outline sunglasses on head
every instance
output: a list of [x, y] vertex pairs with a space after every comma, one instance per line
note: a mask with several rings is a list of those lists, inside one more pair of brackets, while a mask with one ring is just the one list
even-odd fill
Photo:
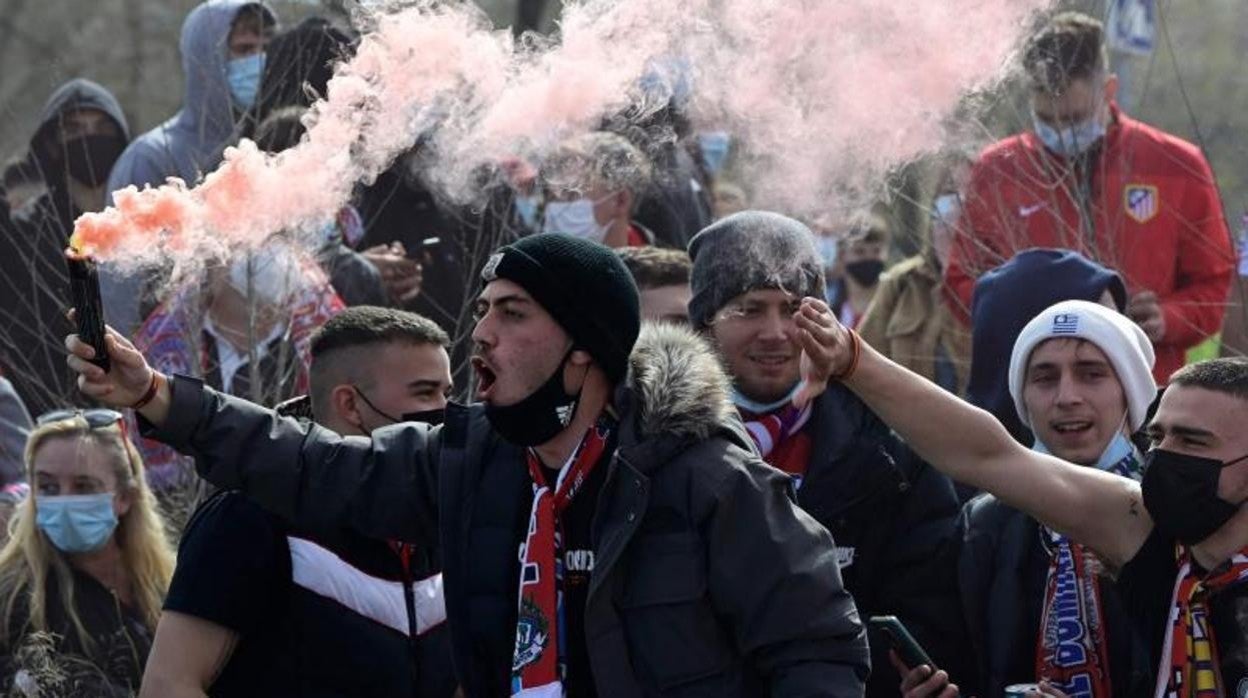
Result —
[[51, 423], [73, 419], [79, 417], [83, 418], [92, 429], [104, 428], [122, 421], [124, 417], [120, 412], [105, 408], [93, 408], [89, 409], [60, 409], [47, 412], [37, 417], [36, 424], [40, 426]]

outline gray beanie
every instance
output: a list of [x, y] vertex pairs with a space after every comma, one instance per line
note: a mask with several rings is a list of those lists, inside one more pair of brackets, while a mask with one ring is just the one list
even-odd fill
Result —
[[823, 263], [816, 248], [812, 231], [800, 222], [776, 213], [757, 211], [743, 211], [721, 219], [696, 235], [690, 242], [689, 253], [693, 263], [690, 282], [692, 294], [688, 307], [691, 325], [699, 330], [708, 326], [713, 315], [735, 297], [754, 289], [783, 289], [802, 297], [811, 296], [822, 299], [826, 296]]

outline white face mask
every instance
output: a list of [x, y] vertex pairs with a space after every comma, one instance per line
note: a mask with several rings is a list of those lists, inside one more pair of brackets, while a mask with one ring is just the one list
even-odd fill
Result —
[[543, 232], [569, 235], [597, 242], [603, 241], [613, 221], [608, 221], [604, 224], [599, 224], [594, 214], [594, 205], [608, 197], [596, 201], [586, 198], [582, 198], [566, 202], [551, 201], [546, 204], [544, 213]]
[[839, 242], [837, 238], [825, 236], [816, 236], [816, 245], [823, 263], [824, 270], [830, 269], [835, 266], [839, 252]]
[[241, 295], [260, 306], [277, 307], [284, 305], [296, 289], [300, 278], [300, 269], [294, 251], [282, 245], [269, 244], [252, 254], [241, 256], [230, 265], [228, 276], [228, 284]]
[[1050, 151], [1066, 157], [1075, 157], [1085, 152], [1106, 135], [1106, 126], [1095, 116], [1077, 124], [1069, 125], [1059, 129], [1050, 125], [1042, 120], [1033, 112], [1033, 127], [1037, 136]]
[[757, 415], [764, 415], [775, 411], [791, 403], [793, 398], [801, 387], [802, 383], [799, 381], [787, 395], [771, 403], [762, 403], [747, 397], [734, 386], [731, 390], [731, 399], [738, 408]]

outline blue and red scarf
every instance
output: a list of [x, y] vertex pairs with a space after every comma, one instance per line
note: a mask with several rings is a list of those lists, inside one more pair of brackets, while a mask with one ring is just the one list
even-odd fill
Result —
[[[1078, 543], [1046, 528], [1041, 529], [1042, 540], [1051, 557], [1036, 653], [1036, 674], [1073, 698], [1108, 698], [1112, 696], [1107, 635], [1098, 579], [1100, 564], [1093, 554]], [[1138, 480], [1142, 477], [1135, 449], [1126, 437], [1119, 435], [1107, 448], [1096, 467], [1105, 471]], [[1035, 450], [1048, 453], [1038, 442]]]

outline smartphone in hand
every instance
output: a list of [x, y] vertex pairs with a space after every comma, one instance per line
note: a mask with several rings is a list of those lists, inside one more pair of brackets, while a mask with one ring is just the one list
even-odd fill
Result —
[[81, 340], [93, 347], [96, 357], [90, 361], [107, 372], [110, 368], [109, 357], [105, 345], [105, 329], [99, 279], [95, 263], [89, 258], [75, 255], [71, 252], [65, 255], [69, 273], [73, 305], [76, 311], [77, 333]]
[[896, 653], [901, 662], [911, 669], [924, 665], [936, 668], [930, 657], [899, 619], [895, 616], [872, 616], [868, 622], [868, 626], [871, 631], [881, 633], [888, 638], [891, 647]]

